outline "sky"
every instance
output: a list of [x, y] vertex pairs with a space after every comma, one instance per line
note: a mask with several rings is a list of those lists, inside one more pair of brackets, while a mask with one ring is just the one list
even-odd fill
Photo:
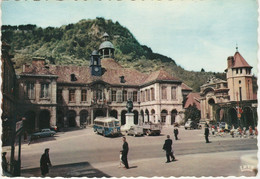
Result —
[[173, 58], [178, 65], [187, 70], [199, 71], [203, 68], [205, 71], [222, 72], [226, 69], [227, 63], [227, 57], [235, 54], [237, 45], [240, 53], [250, 65], [254, 67], [252, 71], [257, 76], [257, 59], [258, 45], [257, 40], [258, 36], [257, 32], [258, 24], [258, 4], [257, 0], [166, 0], [162, 1], [154, 0], [135, 0], [137, 1], [126, 0], [122, 1], [118, 0], [104, 0], [100, 1], [96, 0], [69, 0], [65, 1], [51, 0], [42, 0], [38, 1], [28, 0], [14, 1], [16, 0], [4, 0], [1, 5], [2, 11], [2, 25], [36, 24], [37, 26], [46, 27], [51, 26], [58, 27], [72, 23], [76, 23], [82, 19], [94, 19], [97, 17], [103, 17], [106, 19], [110, 19], [114, 22], [118, 21], [121, 25], [129, 29], [140, 44], [148, 46], [155, 52]]

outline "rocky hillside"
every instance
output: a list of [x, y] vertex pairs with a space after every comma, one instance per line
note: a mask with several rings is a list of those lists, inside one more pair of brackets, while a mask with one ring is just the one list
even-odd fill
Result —
[[115, 58], [122, 66], [136, 69], [143, 72], [148, 72], [157, 70], [163, 68], [174, 76], [180, 79], [195, 91], [199, 91], [199, 87], [203, 84], [214, 74], [217, 78], [225, 79], [225, 74], [221, 73], [205, 72], [202, 68], [201, 72], [187, 71], [178, 65], [178, 59], [172, 59], [161, 54], [153, 53], [152, 49], [144, 45], [141, 45], [130, 31], [116, 22], [102, 18], [97, 18], [93, 20], [82, 20], [77, 23], [63, 26], [55, 28], [53, 27], [42, 28], [32, 24], [15, 26], [10, 26], [8, 25], [2, 26], [2, 40], [11, 45], [11, 53], [15, 55], [13, 60], [15, 63], [15, 70], [20, 73], [22, 64], [26, 63], [30, 63], [31, 59], [36, 56], [46, 58], [49, 63], [61, 65], [89, 65], [89, 57], [92, 51], [98, 48], [102, 41], [102, 36], [105, 31], [110, 35], [110, 41], [115, 45]]

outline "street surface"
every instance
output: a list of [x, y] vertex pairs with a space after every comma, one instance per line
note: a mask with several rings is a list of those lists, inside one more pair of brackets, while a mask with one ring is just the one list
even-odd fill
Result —
[[[57, 133], [54, 137], [39, 139], [29, 144], [24, 142], [22, 146], [22, 169], [21, 176], [40, 176], [39, 161], [42, 154], [45, 148], [50, 148], [50, 157], [53, 167], [50, 168], [49, 176], [53, 177], [57, 176], [70, 177], [103, 177], [120, 177], [124, 176], [131, 177], [146, 176], [144, 177], [161, 176], [167, 177], [172, 176], [178, 177], [183, 176], [254, 176], [253, 172], [247, 169], [256, 165], [257, 159], [257, 140], [254, 138], [232, 138], [229, 134], [223, 137], [217, 136], [216, 137], [210, 136], [211, 143], [205, 143], [204, 135], [204, 130], [185, 130], [183, 127], [179, 128], [179, 136], [180, 140], [173, 140], [173, 144], [174, 153], [178, 161], [169, 163], [165, 163], [166, 160], [165, 153], [162, 149], [167, 133], [173, 138], [173, 127], [164, 127], [160, 136], [148, 136], [140, 137], [126, 136], [130, 149], [128, 154], [129, 170], [119, 167], [119, 152], [122, 148], [122, 138], [118, 137], [110, 138], [95, 134], [92, 128], [88, 127], [85, 129], [80, 129]], [[2, 149], [10, 153], [10, 148]]]

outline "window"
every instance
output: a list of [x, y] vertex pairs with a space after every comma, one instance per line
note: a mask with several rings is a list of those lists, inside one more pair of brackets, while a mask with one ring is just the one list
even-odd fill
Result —
[[137, 91], [134, 91], [133, 94], [133, 102], [137, 102]]
[[58, 89], [57, 92], [57, 101], [60, 102], [62, 101], [62, 89]]
[[150, 89], [148, 89], [147, 92], [147, 101], [150, 101]]
[[236, 69], [236, 74], [238, 74], [238, 69]]
[[133, 100], [133, 92], [131, 91], [129, 91], [127, 97], [127, 99], [131, 99], [132, 102]]
[[95, 97], [96, 100], [102, 100], [103, 98], [102, 94], [102, 90], [96, 90]]
[[117, 102], [122, 102], [122, 91], [117, 91]]
[[146, 88], [145, 93], [145, 101], [148, 101], [148, 90]]
[[87, 90], [83, 89], [82, 91], [81, 89], [81, 101], [87, 101]]
[[151, 99], [152, 101], [156, 99], [155, 98], [154, 88], [151, 88]]
[[141, 102], [141, 98], [140, 91], [138, 91], [137, 94], [137, 102]]
[[145, 100], [145, 95], [144, 91], [141, 91], [141, 102], [144, 102]]
[[114, 89], [112, 92], [112, 101], [116, 101], [116, 91]]
[[69, 90], [69, 102], [75, 102], [75, 91], [76, 90], [73, 89]]
[[176, 87], [172, 87], [171, 90], [171, 96], [172, 100], [175, 100], [177, 98], [176, 93]]
[[29, 99], [34, 99], [35, 97], [35, 92], [34, 83], [27, 83], [27, 95]]
[[242, 68], [240, 68], [240, 74], [242, 74]]
[[41, 91], [40, 98], [48, 98], [49, 96], [49, 84], [41, 84]]
[[123, 101], [127, 101], [127, 91], [125, 90], [123, 90]]
[[167, 88], [168, 87], [164, 86], [162, 88], [162, 99], [167, 99]]
[[77, 81], [76, 75], [75, 74], [71, 74], [71, 81]]

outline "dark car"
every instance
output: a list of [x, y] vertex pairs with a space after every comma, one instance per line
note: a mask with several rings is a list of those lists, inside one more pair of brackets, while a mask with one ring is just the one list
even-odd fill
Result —
[[37, 138], [48, 137], [53, 136], [57, 133], [47, 128], [45, 129], [43, 129], [39, 132], [34, 133], [30, 136], [33, 138]]
[[186, 130], [189, 129], [199, 129], [200, 127], [201, 126], [197, 123], [193, 121], [189, 120], [185, 123], [184, 127]]

